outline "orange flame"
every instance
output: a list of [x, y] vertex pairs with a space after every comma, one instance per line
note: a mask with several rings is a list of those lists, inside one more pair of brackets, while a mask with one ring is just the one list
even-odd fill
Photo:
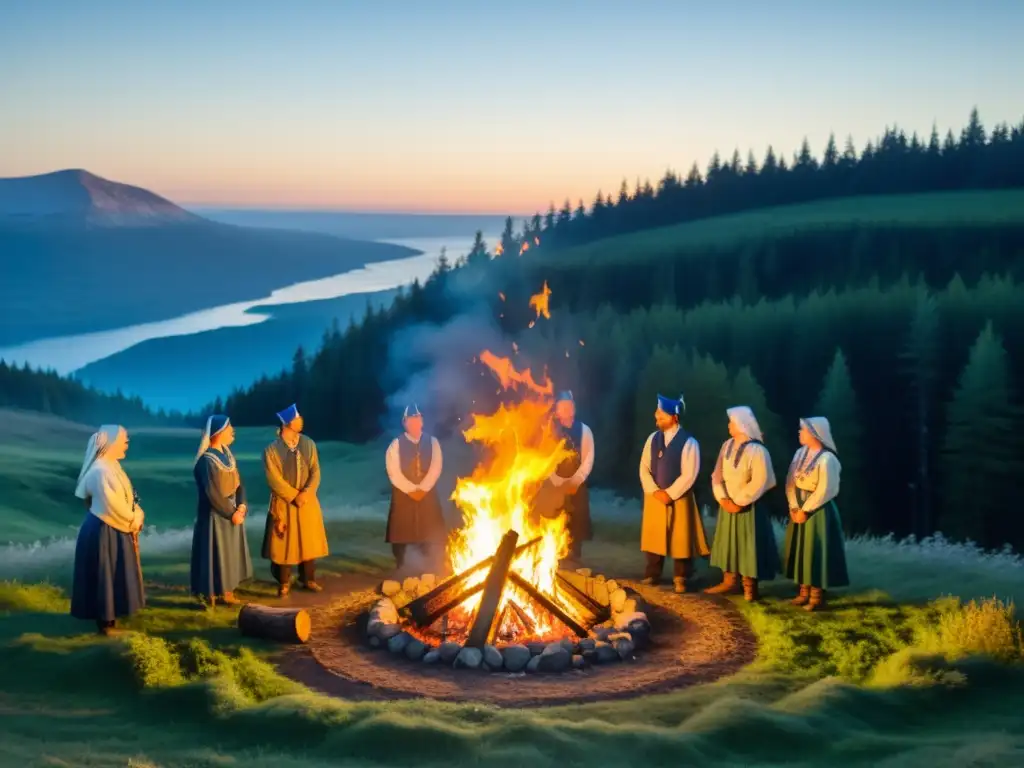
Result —
[[535, 310], [538, 319], [542, 316], [547, 319], [550, 319], [549, 299], [551, 292], [545, 279], [541, 292], [530, 297], [529, 306]]
[[530, 246], [528, 241], [524, 241], [521, 246], [519, 252], [519, 256], [522, 256], [525, 252], [529, 250]]
[[[543, 482], [571, 452], [555, 433], [550, 419], [552, 387], [545, 377], [546, 386], [538, 386], [529, 370], [518, 372], [507, 358], [500, 358], [485, 349], [479, 358], [498, 378], [504, 390], [519, 384], [527, 386], [526, 398], [511, 406], [503, 405], [492, 415], [473, 414], [471, 427], [463, 433], [467, 442], [477, 442], [489, 447], [490, 458], [475, 469], [471, 477], [458, 479], [452, 498], [463, 513], [465, 525], [451, 535], [448, 548], [449, 559], [455, 573], [461, 572], [493, 554], [507, 530], [517, 530], [521, 544], [540, 536], [541, 541], [518, 557], [511, 565], [511, 569], [559, 604], [556, 576], [559, 560], [568, 552], [569, 535], [565, 513], [550, 518], [533, 513], [533, 501]], [[517, 588], [506, 584], [499, 611], [512, 599], [534, 622], [536, 635], [541, 636], [563, 628], [556, 620]], [[471, 612], [477, 609], [481, 598], [479, 594], [463, 604], [462, 610]], [[486, 572], [472, 577], [470, 587], [486, 578]]]
[[499, 242], [495, 247], [494, 252], [494, 256], [497, 257], [502, 255], [504, 251], [503, 245]]

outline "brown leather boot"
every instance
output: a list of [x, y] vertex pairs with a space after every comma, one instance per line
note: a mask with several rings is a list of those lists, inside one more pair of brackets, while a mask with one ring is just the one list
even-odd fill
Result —
[[737, 578], [738, 574], [734, 572], [724, 572], [722, 581], [720, 584], [704, 589], [705, 594], [731, 594], [739, 591], [738, 579]]
[[682, 594], [686, 593], [687, 589], [687, 581], [685, 577], [674, 577], [674, 592], [677, 594]]
[[810, 596], [810, 586], [801, 584], [799, 587], [799, 591], [797, 596], [791, 600], [791, 604], [797, 606], [804, 606], [809, 602]]
[[744, 598], [747, 602], [752, 602], [758, 600], [758, 580], [753, 578], [744, 576], [742, 579], [742, 583]]
[[291, 584], [281, 584], [278, 589], [278, 597], [286, 597], [290, 594], [291, 588]]
[[804, 604], [804, 610], [809, 612], [817, 610], [824, 607], [824, 590], [816, 587], [811, 587], [810, 592], [809, 600], [805, 606]]

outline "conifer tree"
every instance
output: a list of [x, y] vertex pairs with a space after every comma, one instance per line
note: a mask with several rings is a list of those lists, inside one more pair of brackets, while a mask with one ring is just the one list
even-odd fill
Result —
[[816, 403], [814, 415], [828, 417], [838, 449], [838, 454], [842, 468], [840, 496], [838, 502], [845, 530], [849, 533], [866, 531], [873, 524], [864, 468], [863, 424], [845, 355], [837, 348]]
[[939, 529], [948, 536], [968, 538], [975, 541], [985, 541], [987, 533], [1000, 525], [1002, 516], [1014, 515], [1015, 494], [1011, 491], [1018, 486], [1023, 466], [1018, 450], [1020, 441], [1015, 441], [1016, 429], [1020, 424], [1019, 412], [1012, 404], [1008, 358], [1001, 339], [988, 322], [974, 343], [947, 410], [947, 427], [941, 457], [943, 488]]

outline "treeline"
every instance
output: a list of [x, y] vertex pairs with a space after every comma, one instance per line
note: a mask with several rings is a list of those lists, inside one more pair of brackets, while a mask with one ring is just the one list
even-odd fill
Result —
[[830, 137], [819, 160], [806, 141], [789, 162], [770, 146], [760, 162], [750, 151], [744, 158], [738, 148], [728, 159], [715, 152], [703, 173], [695, 162], [684, 177], [669, 169], [658, 184], [637, 180], [632, 190], [624, 179], [617, 195], [599, 192], [589, 204], [580, 199], [575, 206], [567, 198], [559, 210], [553, 203], [545, 215], [536, 214], [515, 233], [513, 219], [508, 218], [501, 246], [506, 253], [518, 252], [521, 242], [540, 238], [545, 248], [577, 245], [629, 232], [766, 207], [857, 195], [894, 194], [972, 189], [1016, 188], [1024, 186], [1024, 120], [1012, 127], [1002, 122], [987, 132], [975, 108], [958, 136], [949, 129], [943, 138], [935, 127], [927, 140], [893, 126], [858, 151], [849, 136], [841, 150], [834, 136]]
[[120, 393], [107, 394], [85, 386], [71, 377], [63, 377], [53, 372], [32, 369], [26, 364], [22, 366], [11, 365], [0, 359], [0, 408], [13, 408], [40, 412], [87, 424], [111, 423], [115, 422], [133, 426], [184, 424], [186, 419], [181, 414], [152, 411], [137, 397], [127, 397]]

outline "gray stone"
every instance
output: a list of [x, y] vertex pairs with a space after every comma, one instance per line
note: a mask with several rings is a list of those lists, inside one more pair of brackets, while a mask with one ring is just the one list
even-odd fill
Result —
[[451, 664], [454, 662], [462, 648], [460, 644], [453, 642], [443, 642], [438, 649], [442, 661], [447, 664]]
[[539, 657], [538, 671], [547, 672], [561, 672], [569, 668], [572, 663], [572, 653], [568, 650], [560, 643], [554, 643], [549, 645]]
[[599, 663], [606, 663], [612, 661], [619, 660], [619, 656], [617, 651], [611, 644], [604, 642], [597, 643], [596, 649], [597, 659]]
[[379, 636], [374, 635], [374, 636], [369, 637], [369, 645], [374, 648], [379, 648], [383, 646], [383, 642]]
[[571, 653], [575, 652], [577, 648], [577, 643], [574, 639], [570, 638], [563, 638], [560, 642], [563, 647]]
[[377, 626], [375, 634], [383, 640], [388, 641], [392, 638], [399, 635], [402, 631], [401, 626], [396, 623], [382, 623]]
[[581, 651], [594, 650], [597, 641], [593, 638], [588, 637], [580, 640], [578, 645]]
[[525, 669], [531, 660], [531, 656], [530, 649], [523, 645], [511, 645], [503, 649], [502, 653], [504, 666], [509, 672], [519, 672]]
[[633, 641], [630, 639], [619, 639], [614, 644], [614, 648], [621, 660], [632, 658], [635, 647]]
[[530, 673], [537, 672], [539, 668], [541, 658], [540, 654], [532, 657], [526, 667], [526, 671]]
[[500, 651], [492, 645], [485, 645], [483, 652], [483, 660], [485, 665], [489, 670], [494, 671], [500, 670], [503, 665], [503, 658]]
[[626, 632], [615, 632], [607, 635], [606, 641], [614, 645], [618, 640], [631, 639], [631, 636]]
[[627, 629], [635, 645], [638, 649], [647, 647], [650, 641], [651, 629], [650, 625], [646, 618], [641, 619], [637, 618], [629, 622]]
[[384, 596], [392, 597], [401, 591], [402, 585], [398, 582], [394, 580], [385, 580], [381, 585], [381, 591]]
[[483, 654], [479, 649], [473, 648], [463, 647], [456, 658], [454, 664], [455, 668], [461, 668], [476, 669], [481, 666], [483, 659]]
[[614, 631], [608, 627], [597, 627], [593, 630], [594, 634], [598, 641], [598, 645], [601, 642], [607, 642], [608, 636]]
[[585, 661], [590, 664], [594, 664], [598, 662], [598, 654], [596, 649], [589, 649], [583, 651], [582, 656]]
[[414, 661], [418, 661], [427, 652], [427, 645], [418, 639], [414, 638], [407, 643], [404, 651], [407, 658]]
[[627, 598], [625, 591], [620, 588], [610, 592], [610, 605], [613, 612], [617, 613], [621, 612]]
[[544, 651], [548, 644], [541, 642], [531, 642], [526, 644], [532, 656], [540, 655]]
[[422, 659], [423, 663], [428, 664], [436, 664], [441, 660], [441, 656], [438, 650], [434, 649], [426, 652]]
[[648, 621], [645, 613], [635, 611], [633, 612], [616, 614], [615, 619], [615, 627], [617, 631], [625, 631], [631, 622], [638, 620]]
[[403, 652], [410, 641], [414, 639], [412, 636], [405, 632], [400, 632], [387, 640], [388, 650], [393, 653], [399, 653]]
[[370, 621], [379, 621], [383, 623], [399, 623], [399, 614], [392, 600], [388, 598], [384, 598], [376, 604], [370, 613], [369, 617]]
[[572, 667], [575, 669], [583, 669], [588, 665], [583, 655], [572, 655]]

